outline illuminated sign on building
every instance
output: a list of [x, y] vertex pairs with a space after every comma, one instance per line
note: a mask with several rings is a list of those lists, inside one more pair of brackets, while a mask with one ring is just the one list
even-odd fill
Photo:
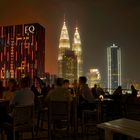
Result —
[[29, 34], [28, 33], [34, 34], [35, 30], [35, 27], [32, 25], [28, 26], [25, 26], [25, 34]]

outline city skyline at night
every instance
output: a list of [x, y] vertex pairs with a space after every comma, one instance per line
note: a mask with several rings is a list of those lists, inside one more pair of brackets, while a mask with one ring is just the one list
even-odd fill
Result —
[[46, 31], [46, 36], [45, 40], [46, 44], [45, 57], [45, 65], [46, 71], [57, 75], [57, 58], [58, 54], [59, 38], [61, 30], [64, 15], [64, 13], [68, 24], [67, 26], [70, 33], [70, 38], [72, 38], [75, 26], [80, 27], [80, 34], [83, 52], [83, 56], [84, 76], [89, 69], [94, 67], [100, 70], [103, 81], [107, 81], [107, 54], [106, 50], [108, 46], [112, 45], [113, 43], [121, 47], [122, 54], [122, 81], [129, 82], [135, 82], [140, 83], [140, 77], [139, 73], [140, 69], [139, 58], [140, 46], [139, 48], [140, 32], [140, 0], [89, 0], [85, 1], [81, 0], [68, 0], [66, 1], [62, 0], [61, 2], [57, 0], [42, 0], [41, 2], [37, 0], [31, 0], [29, 1], [25, 0], [20, 2], [15, 0], [11, 1], [10, 0], [6, 0], [1, 2], [0, 9], [0, 26], [15, 25], [25, 23], [39, 23], [45, 27]]

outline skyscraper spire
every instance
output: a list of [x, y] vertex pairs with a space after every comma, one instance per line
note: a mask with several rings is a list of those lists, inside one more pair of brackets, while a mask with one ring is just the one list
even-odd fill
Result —
[[62, 62], [63, 56], [66, 50], [70, 49], [70, 44], [68, 31], [66, 25], [65, 18], [64, 16], [64, 21], [60, 36], [59, 44], [58, 59], [58, 73], [59, 77], [62, 77]]
[[75, 53], [75, 54], [77, 57], [77, 75], [78, 77], [82, 76], [83, 72], [82, 67], [83, 62], [82, 58], [82, 54], [81, 41], [78, 29], [78, 27], [76, 27], [75, 30], [74, 36], [72, 49]]
[[63, 27], [62, 28], [59, 42], [59, 48], [70, 48], [70, 44], [68, 31], [66, 25], [65, 18], [64, 20]]

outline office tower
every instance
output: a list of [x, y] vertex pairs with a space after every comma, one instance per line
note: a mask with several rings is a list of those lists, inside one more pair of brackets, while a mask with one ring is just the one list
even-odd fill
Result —
[[107, 62], [108, 78], [108, 88], [110, 93], [112, 93], [112, 91], [122, 84], [121, 79], [121, 51], [120, 47], [119, 47], [114, 44], [113, 45], [107, 48]]
[[83, 63], [82, 54], [81, 41], [80, 36], [78, 30], [77, 26], [74, 34], [74, 37], [72, 49], [75, 53], [75, 54], [77, 57], [77, 77], [79, 77], [83, 75], [83, 68], [82, 67]]
[[61, 77], [62, 77], [63, 73], [62, 72], [62, 68], [63, 56], [66, 50], [70, 50], [70, 44], [68, 31], [66, 26], [65, 19], [63, 25], [61, 32], [59, 43], [58, 58], [58, 76]]
[[77, 80], [77, 58], [74, 52], [75, 51], [70, 50], [66, 50], [63, 56], [62, 63], [62, 77], [65, 79], [69, 79], [70, 83], [73, 83], [76, 78]]
[[14, 78], [18, 81], [23, 77], [27, 75], [31, 77], [32, 82], [34, 82], [34, 77], [37, 76], [42, 77], [45, 72], [45, 29], [41, 25], [37, 23], [32, 23], [34, 24], [23, 24], [19, 25], [3, 26], [0, 27], [0, 69], [1, 71], [0, 75], [0, 79], [1, 79], [5, 80], [10, 78]]

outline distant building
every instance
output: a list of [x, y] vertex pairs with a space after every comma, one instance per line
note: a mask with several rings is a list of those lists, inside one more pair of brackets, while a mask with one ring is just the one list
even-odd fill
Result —
[[63, 76], [62, 69], [63, 65], [62, 67], [63, 57], [64, 55], [66, 50], [70, 50], [70, 45], [69, 36], [65, 21], [64, 22], [61, 32], [59, 43], [58, 58], [58, 76], [61, 77]]
[[87, 72], [88, 84], [90, 88], [94, 87], [95, 84], [98, 84], [96, 85], [100, 84], [101, 80], [101, 76], [99, 70], [97, 69], [90, 69], [88, 73]]
[[74, 35], [74, 37], [72, 49], [75, 53], [75, 54], [77, 57], [77, 78], [81, 76], [83, 76], [83, 63], [82, 52], [81, 41], [80, 36], [78, 30], [78, 28], [76, 28]]
[[36, 23], [32, 23], [33, 24], [10, 25], [12, 26], [1, 26], [0, 29], [0, 71], [1, 71], [0, 75], [0, 79], [4, 80], [5, 81], [10, 78], [14, 78], [18, 81], [23, 77], [27, 75], [29, 75], [34, 82], [34, 77], [37, 76], [42, 77], [45, 71], [45, 28], [43, 28], [40, 24]]
[[108, 78], [108, 88], [110, 93], [112, 93], [112, 91], [122, 84], [121, 75], [121, 51], [120, 47], [119, 47], [114, 44], [113, 45], [107, 48], [107, 62]]
[[[64, 20], [63, 26], [61, 32], [59, 43], [58, 58], [58, 76], [61, 77], [65, 78], [66, 76], [70, 81], [72, 80], [71, 78], [73, 77], [73, 80], [77, 80], [79, 76], [82, 76], [83, 72], [82, 64], [83, 64], [82, 56], [82, 52], [80, 36], [78, 30], [78, 28], [76, 28], [74, 35], [73, 43], [71, 47], [68, 31], [66, 24], [66, 23]], [[71, 74], [67, 71], [69, 70], [74, 72], [74, 73], [72, 77], [69, 76], [67, 76]], [[69, 62], [69, 67], [70, 68], [65, 69], [65, 66], [68, 65]], [[74, 65], [70, 64], [72, 62], [74, 62]], [[67, 72], [69, 73], [66, 73]]]

